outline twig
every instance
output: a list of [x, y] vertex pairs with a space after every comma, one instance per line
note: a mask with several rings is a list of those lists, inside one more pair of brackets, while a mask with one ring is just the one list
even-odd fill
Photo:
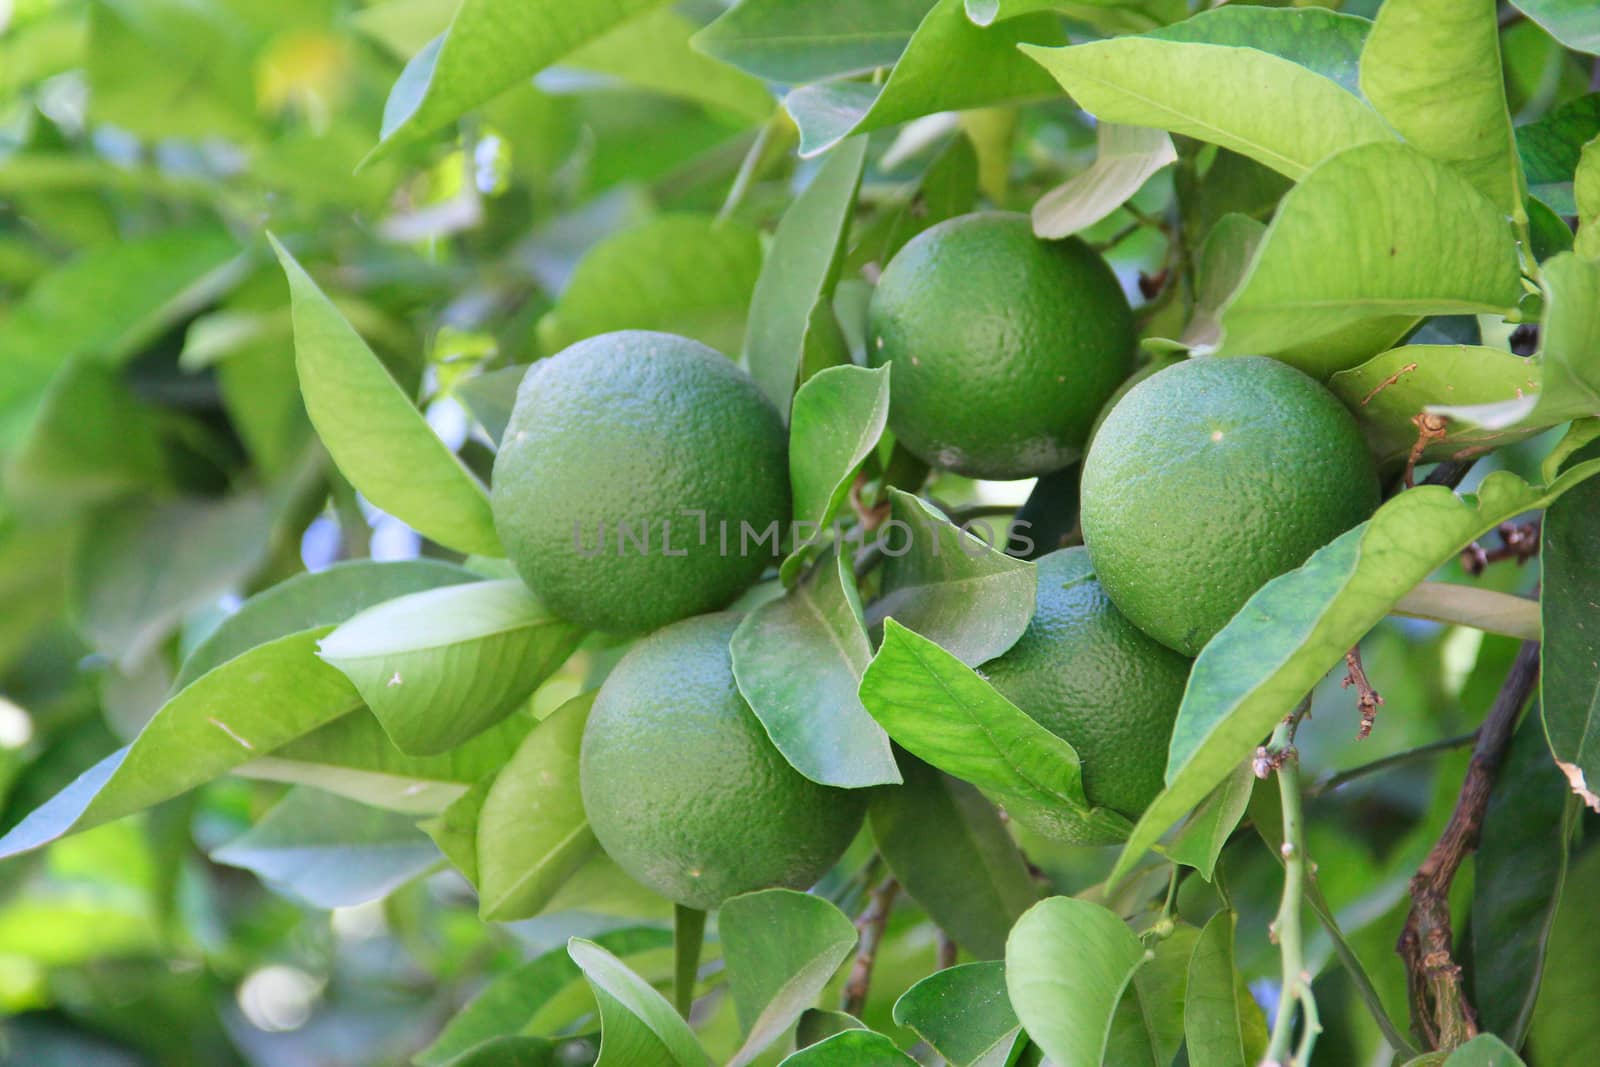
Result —
[[1478, 576], [1490, 564], [1508, 559], [1515, 560], [1519, 567], [1538, 554], [1540, 545], [1541, 520], [1536, 519], [1524, 524], [1502, 523], [1497, 529], [1502, 545], [1499, 549], [1485, 550], [1479, 542], [1474, 542], [1462, 551], [1460, 559], [1463, 568], [1469, 575]]
[[[1279, 948], [1282, 965], [1282, 979], [1278, 1007], [1267, 1052], [1263, 1060], [1264, 1067], [1306, 1067], [1321, 1026], [1310, 977], [1305, 968], [1301, 919], [1310, 864], [1306, 852], [1298, 755], [1293, 742], [1299, 723], [1310, 710], [1309, 695], [1278, 727], [1266, 749], [1278, 778], [1283, 817], [1283, 842], [1279, 849], [1284, 865], [1284, 887], [1279, 909], [1270, 931]], [[1297, 1009], [1302, 1018], [1300, 1041], [1291, 1054]]]
[[1436, 465], [1422, 483], [1426, 485], [1443, 485], [1452, 489], [1456, 488], [1469, 472], [1474, 464], [1474, 459], [1463, 458], [1447, 460]]
[[1524, 642], [1481, 728], [1458, 799], [1447, 826], [1410, 883], [1411, 906], [1396, 949], [1405, 963], [1413, 1027], [1429, 1049], [1453, 1049], [1478, 1033], [1477, 1020], [1461, 980], [1461, 970], [1452, 957], [1453, 941], [1448, 897], [1455, 874], [1466, 855], [1476, 847], [1493, 780], [1520, 713], [1532, 692], [1539, 672], [1539, 644]]
[[845, 986], [842, 1001], [842, 1011], [852, 1015], [861, 1016], [866, 1003], [877, 952], [899, 888], [897, 881], [891, 877], [886, 879], [873, 891], [866, 908], [855, 922], [860, 938], [856, 957]]
[[1447, 434], [1448, 418], [1437, 414], [1425, 412], [1413, 416], [1410, 421], [1418, 428], [1418, 436], [1410, 451], [1404, 471], [1404, 485], [1408, 489], [1415, 487], [1414, 474], [1415, 468], [1420, 461], [1428, 445], [1434, 441], [1443, 439]]
[[947, 969], [956, 965], [958, 959], [959, 947], [949, 934], [940, 929], [938, 934], [937, 949], [937, 966], [939, 970]]
[[1317, 796], [1334, 791], [1353, 781], [1395, 766], [1474, 743], [1478, 736], [1477, 730], [1463, 734], [1431, 742], [1395, 753], [1328, 776], [1313, 784], [1307, 791], [1309, 796]]
[[848, 495], [849, 502], [864, 530], [870, 532], [877, 529], [888, 516], [890, 511], [890, 503], [886, 501], [874, 506], [867, 504], [863, 498], [862, 493], [866, 480], [864, 475], [858, 475], [851, 485]]
[[1343, 688], [1356, 687], [1358, 695], [1358, 708], [1360, 716], [1357, 739], [1364, 740], [1369, 736], [1376, 720], [1377, 710], [1385, 701], [1372, 685], [1365, 672], [1360, 653], [1359, 645], [1351, 648], [1345, 655], [1347, 673], [1341, 683]]

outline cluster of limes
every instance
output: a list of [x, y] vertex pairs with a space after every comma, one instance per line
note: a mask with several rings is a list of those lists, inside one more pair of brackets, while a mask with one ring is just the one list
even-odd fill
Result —
[[[1117, 397], [1135, 367], [1136, 325], [1119, 283], [1105, 262], [1083, 241], [1040, 242], [1023, 216], [987, 212], [945, 221], [911, 240], [884, 270], [868, 310], [868, 358], [893, 365], [889, 424], [900, 444], [933, 467], [980, 478], [1016, 480], [1082, 464], [1080, 524], [1084, 543], [1040, 558], [1035, 616], [1018, 643], [981, 670], [1002, 695], [1078, 750], [1089, 801], [1135, 818], [1161, 787], [1168, 739], [1194, 656], [1260, 586], [1367, 516], [1379, 499], [1378, 476], [1355, 420], [1321, 384], [1269, 358], [1192, 358], [1151, 375]], [[601, 686], [583, 738], [580, 779], [589, 822], [606, 852], [636, 879], [683, 905], [708, 909], [737, 893], [768, 886], [808, 887], [833, 864], [860, 827], [864, 794], [813, 783], [787, 764], [738, 690], [727, 646], [738, 616], [720, 612], [774, 562], [776, 539], [751, 543], [742, 533], [786, 526], [791, 513], [785, 420], [733, 361], [685, 337], [634, 331], [591, 338], [534, 365], [523, 380], [493, 473], [495, 523], [519, 574], [552, 611], [600, 632], [645, 633]], [[1079, 840], [1104, 840], [1084, 825]]]

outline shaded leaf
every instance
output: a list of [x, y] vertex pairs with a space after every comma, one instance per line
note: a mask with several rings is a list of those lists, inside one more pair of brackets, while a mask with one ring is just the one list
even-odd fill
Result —
[[1424, 582], [1415, 587], [1396, 603], [1393, 614], [1471, 627], [1489, 633], [1500, 634], [1526, 640], [1540, 640], [1540, 611], [1538, 601], [1475, 586], [1440, 582]]
[[847, 1013], [820, 1009], [809, 1009], [801, 1015], [796, 1027], [795, 1039], [796, 1049], [803, 1049], [833, 1035], [850, 1030], [864, 1030], [868, 1028], [858, 1020]]
[[[788, 414], [803, 356], [813, 309], [826, 303], [836, 281], [865, 160], [867, 139], [859, 138], [843, 144], [824, 163], [782, 216], [755, 286], [742, 357], [752, 377], [781, 413]], [[809, 518], [814, 509], [801, 507], [798, 495], [796, 513]], [[799, 492], [799, 475], [792, 469], [791, 475]]]
[[454, 799], [435, 816], [418, 823], [419, 828], [429, 836], [451, 864], [476, 888], [479, 881], [477, 846], [478, 824], [483, 805], [494, 782], [495, 774], [490, 772]]
[[528, 368], [520, 363], [477, 375], [455, 386], [453, 394], [467, 409], [492, 440], [499, 442], [511, 415], [520, 383]]
[[1052, 897], [1034, 906], [1018, 922], [1008, 939], [1005, 965], [1006, 981], [1012, 1005], [1030, 1037], [1053, 1061], [1063, 1064], [1087, 1064], [1103, 1062], [1114, 1013], [1137, 968], [1145, 961], [1145, 948], [1117, 915], [1096, 903], [1065, 897]]
[[1500, 56], [1497, 5], [1491, 0], [1388, 0], [1380, 8], [1361, 56], [1361, 87], [1378, 111], [1411, 144], [1432, 158], [1453, 167], [1507, 217], [1522, 210], [1524, 184], [1507, 107]]
[[1591, 848], [1574, 857], [1569, 869], [1562, 898], [1548, 942], [1542, 985], [1527, 1040], [1531, 1060], [1541, 1064], [1577, 1064], [1585, 1062], [1600, 1040], [1600, 1018], [1590, 1011], [1574, 1010], [1593, 990], [1593, 961], [1600, 956], [1600, 924], [1595, 924], [1593, 904], [1600, 892], [1600, 851]]
[[213, 779], [360, 706], [360, 697], [341, 674], [315, 657], [315, 644], [328, 630], [321, 628], [303, 631], [260, 645], [197, 679], [160, 708], [133, 743], [100, 761], [44, 804], [27, 815], [0, 840], [0, 858], [36, 848], [73, 831], [97, 825], [153, 805]]
[[689, 336], [727, 354], [738, 351], [745, 328], [745, 319], [762, 265], [762, 249], [757, 231], [740, 221], [697, 215], [665, 215], [617, 233], [593, 245], [583, 255], [555, 306], [538, 323], [538, 338], [546, 352], [552, 353], [591, 336], [626, 329], [652, 330]]
[[[1499, 211], [1453, 171], [1403, 144], [1368, 144], [1337, 155], [1316, 168], [1285, 196], [1257, 251], [1248, 276], [1221, 311], [1221, 354], [1272, 354], [1320, 378], [1392, 344], [1421, 315], [1483, 312], [1511, 315], [1521, 294], [1520, 273], [1509, 224]], [[1436, 211], [1416, 212], [1419, 201], [1436, 205]]]
[[891, 619], [886, 622], [883, 642], [862, 680], [860, 693], [865, 706], [895, 741], [927, 763], [971, 783], [1043, 834], [1059, 833], [1058, 821], [1084, 822], [1115, 839], [1126, 830], [1126, 820], [1106, 808], [1091, 808], [1084, 796], [1079, 760], [1074, 749], [1001, 696], [987, 681], [937, 645]]
[[1518, 1048], [1524, 1041], [1538, 995], [1546, 950], [1565, 882], [1569, 845], [1577, 825], [1577, 800], [1568, 794], [1560, 772], [1551, 764], [1544, 725], [1538, 715], [1528, 714], [1518, 728], [1494, 780], [1476, 848], [1470, 932], [1472, 954], [1473, 998], [1483, 1030], [1496, 1033]]
[[1121, 37], [1058, 49], [1024, 47], [1024, 51], [1047, 69], [1079, 105], [1102, 121], [1163, 129], [1214, 143], [1249, 157], [1297, 180], [1326, 158], [1358, 144], [1393, 141], [1393, 135], [1376, 113], [1337, 83], [1293, 61], [1253, 48], [1142, 37]]
[[1287, 9], [1247, 6], [1216, 7], [1151, 32], [1146, 36], [1167, 40], [1256, 49], [1289, 60], [1337, 83], [1351, 93], [1360, 96], [1359, 65], [1371, 24], [1364, 18], [1314, 7]]
[[1507, 471], [1491, 473], [1475, 494], [1462, 497], [1441, 486], [1422, 486], [1389, 499], [1371, 519], [1320, 549], [1301, 567], [1264, 585], [1197, 658], [1174, 729], [1164, 789], [1140, 819], [1112, 874], [1115, 883], [1157, 839], [1242, 761], [1271, 729], [1408, 590], [1482, 534], [1524, 512], [1546, 506], [1600, 470], [1599, 460], [1578, 464], [1545, 488], [1534, 488]]
[[1104, 219], [1129, 199], [1161, 168], [1178, 160], [1169, 135], [1163, 131], [1104, 122], [1097, 125], [1097, 155], [1094, 163], [1086, 170], [1041, 196], [1031, 209], [1034, 232], [1041, 238], [1061, 238], [1069, 236]]
[[1600, 93], [1592, 93], [1563, 104], [1533, 122], [1515, 128], [1517, 149], [1530, 191], [1558, 214], [1573, 215], [1577, 212], [1573, 189], [1573, 181], [1584, 145], [1600, 134]]
[[857, 943], [857, 932], [851, 920], [825, 899], [789, 890], [773, 889], [739, 895], [725, 902], [718, 913], [718, 928], [730, 991], [745, 1038], [740, 1049], [729, 1062], [729, 1067], [747, 1064], [794, 1025], [800, 1014], [812, 1006]]
[[88, 526], [76, 549], [70, 601], [80, 630], [94, 648], [126, 669], [143, 660], [190, 611], [209, 605], [241, 583], [260, 564], [271, 538], [271, 501], [261, 494], [243, 493], [222, 500], [188, 499], [123, 508], [104, 515]]
[[504, 718], [524, 702], [538, 686], [566, 660], [584, 637], [581, 628], [554, 617], [537, 602], [519, 580], [509, 579], [448, 586], [405, 595], [367, 609], [342, 624], [320, 644], [320, 656], [350, 678], [398, 749], [412, 755], [433, 755], [444, 752]]
[[1579, 229], [1574, 241], [1574, 252], [1590, 260], [1600, 258], [1600, 135], [1584, 146], [1574, 177], [1574, 197]]
[[696, 35], [692, 42], [697, 49], [764, 79], [785, 84], [797, 84], [868, 72], [875, 68], [891, 66], [904, 50], [930, 7], [932, 0], [884, 0], [866, 5], [854, 0], [817, 0], [800, 6], [784, 0], [743, 0]]
[[1024, 16], [981, 29], [966, 18], [962, 0], [937, 0], [919, 25], [882, 86], [858, 81], [823, 82], [792, 91], [783, 102], [800, 130], [800, 153], [805, 158], [827, 150], [853, 134], [874, 130], [935, 112], [969, 109], [1008, 100], [1047, 95], [1053, 90], [1049, 80], [1015, 50], [1019, 43], [1054, 44], [1064, 39], [1057, 21], [1046, 14]]
[[1153, 942], [1146, 950], [1146, 962], [1138, 968], [1118, 1004], [1112, 1019], [1106, 1047], [1105, 1062], [1129, 1065], [1146, 1064], [1150, 1067], [1166, 1067], [1172, 1062], [1184, 1040], [1184, 1015], [1188, 964], [1200, 931], [1192, 926], [1178, 925], [1167, 938]]
[[1007, 1054], [1016, 1040], [1021, 1025], [1008, 1000], [1004, 962], [997, 960], [944, 968], [910, 987], [895, 1003], [892, 1016], [897, 1024], [910, 1028], [955, 1067], [964, 1067], [989, 1062], [990, 1057]]
[[568, 700], [529, 733], [513, 757], [496, 776], [483, 801], [476, 830], [476, 865], [480, 916], [499, 921], [528, 917], [538, 913], [567, 879], [599, 849], [584, 812], [578, 781], [578, 758], [585, 723], [597, 690]]
[[914, 495], [891, 488], [891, 517], [876, 533], [886, 559], [882, 570], [883, 594], [868, 621], [874, 624], [890, 617], [946, 649], [969, 667], [981, 664], [1010, 648], [1025, 630], [1033, 612], [1036, 585], [1032, 565], [1007, 556], [952, 523]]
[[1189, 961], [1184, 1018], [1188, 1057], [1192, 1067], [1252, 1067], [1259, 1062], [1266, 1049], [1268, 1033], [1265, 1017], [1249, 992], [1235, 961], [1234, 945], [1238, 916], [1230, 910], [1217, 911], [1201, 930]]
[[287, 277], [292, 300], [297, 369], [302, 395], [312, 423], [335, 463], [355, 488], [376, 505], [440, 544], [467, 553], [502, 556], [485, 488], [436, 436], [420, 412], [357, 333], [288, 251], [273, 238], [273, 245]]
[[1586, 0], [1512, 0], [1512, 4], [1568, 48], [1600, 56], [1600, 13]]
[[[972, 210], [978, 196], [978, 155], [967, 136], [954, 136], [913, 185], [903, 192], [892, 208], [851, 227], [850, 238], [853, 246], [845, 263], [845, 273], [850, 276], [871, 264], [881, 270], [913, 237], [932, 226]], [[861, 321], [865, 321], [867, 298], [861, 299]], [[863, 338], [857, 348], [865, 359], [865, 342]], [[860, 283], [869, 297], [872, 289]]]
[[1256, 780], [1249, 762], [1243, 760], [1236, 769], [1218, 785], [1190, 815], [1172, 842], [1166, 854], [1171, 861], [1193, 867], [1208, 881], [1212, 880], [1216, 863], [1221, 851], [1245, 812]]
[[842, 556], [822, 562], [805, 582], [782, 597], [757, 606], [740, 623], [729, 644], [737, 686], [781, 753], [804, 776], [825, 785], [850, 788], [901, 782], [887, 736], [862, 705], [857, 690], [873, 651], [861, 622], [848, 557]]
[[910, 1067], [917, 1063], [899, 1049], [893, 1040], [884, 1035], [864, 1029], [853, 1029], [844, 1031], [792, 1054], [781, 1061], [780, 1067]]
[[1264, 224], [1246, 215], [1229, 212], [1212, 226], [1202, 247], [1197, 268], [1197, 287], [1194, 310], [1182, 336], [1182, 343], [1187, 346], [1215, 345], [1221, 338], [1220, 312], [1246, 275], [1266, 228]]
[[[1600, 812], [1600, 690], [1600, 628], [1593, 626], [1594, 604], [1600, 600], [1600, 529], [1593, 519], [1600, 504], [1600, 488], [1591, 480], [1550, 505], [1542, 526], [1540, 554], [1544, 643], [1542, 650], [1540, 682], [1540, 706], [1551, 752], [1576, 795], [1592, 809]], [[1600, 446], [1592, 444], [1574, 457], [1582, 461], [1562, 476], [1563, 480], [1600, 464]]]
[[292, 790], [249, 830], [210, 853], [214, 862], [251, 870], [278, 891], [319, 908], [347, 907], [380, 899], [439, 862], [439, 851], [409, 818], [305, 788]]
[[657, 991], [598, 944], [581, 938], [572, 938], [567, 951], [587, 979], [599, 1005], [602, 1027], [602, 1048], [596, 1067], [633, 1067], [643, 1063], [697, 1067], [710, 1063], [689, 1027]]
[[464, 0], [445, 34], [429, 43], [409, 61], [392, 88], [385, 106], [379, 145], [369, 160], [423, 137], [533, 75], [584, 44], [657, 5], [661, 0], [589, 0], [578, 7], [555, 0]]
[[1017, 918], [1038, 900], [1039, 892], [1018, 849], [993, 805], [970, 784], [945, 774], [914, 758], [902, 756], [905, 785], [873, 792], [867, 818], [881, 857], [905, 891], [947, 935], [975, 958], [996, 960], [1003, 957], [1007, 935]]

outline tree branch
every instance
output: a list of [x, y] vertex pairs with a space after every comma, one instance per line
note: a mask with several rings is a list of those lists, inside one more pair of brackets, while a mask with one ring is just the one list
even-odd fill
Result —
[[1496, 529], [1502, 543], [1500, 548], [1486, 550], [1476, 541], [1462, 551], [1460, 561], [1463, 569], [1469, 574], [1475, 576], [1480, 575], [1489, 564], [1505, 560], [1515, 560], [1519, 567], [1539, 553], [1542, 520], [1535, 519], [1523, 524], [1503, 523]]
[[[1271, 1038], [1263, 1063], [1264, 1067], [1306, 1067], [1321, 1026], [1305, 963], [1301, 921], [1310, 864], [1307, 855], [1297, 751], [1293, 742], [1300, 721], [1310, 712], [1309, 695], [1279, 726], [1264, 751], [1258, 750], [1256, 768], [1258, 776], [1263, 762], [1277, 772], [1283, 816], [1283, 841], [1279, 849], [1284, 866], [1284, 887], [1279, 909], [1270, 931], [1279, 948], [1282, 964], [1282, 983]], [[1300, 1041], [1292, 1053], [1297, 1009], [1302, 1018]]]
[[1440, 838], [1410, 882], [1412, 905], [1396, 948], [1406, 965], [1413, 1026], [1428, 1048], [1453, 1049], [1478, 1033], [1477, 1019], [1461, 982], [1461, 970], [1453, 958], [1453, 943], [1448, 896], [1456, 873], [1465, 856], [1475, 849], [1493, 781], [1518, 718], [1533, 689], [1539, 671], [1539, 644], [1524, 642], [1478, 734], [1477, 743], [1454, 810]]
[[860, 940], [855, 961], [844, 988], [842, 1011], [860, 1017], [866, 1004], [877, 952], [899, 888], [897, 880], [891, 877], [886, 879], [873, 891], [866, 907], [856, 922]]
[[1347, 673], [1341, 684], [1343, 688], [1356, 687], [1358, 695], [1358, 709], [1360, 716], [1357, 739], [1364, 740], [1369, 736], [1376, 720], [1377, 710], [1384, 702], [1382, 697], [1372, 685], [1364, 669], [1358, 644], [1352, 647], [1345, 655]]

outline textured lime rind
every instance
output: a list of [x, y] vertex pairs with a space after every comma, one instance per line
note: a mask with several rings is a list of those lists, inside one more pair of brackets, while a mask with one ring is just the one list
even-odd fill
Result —
[[1084, 465], [1080, 524], [1096, 575], [1119, 609], [1152, 637], [1189, 656], [1197, 654], [1260, 586], [1303, 563], [1313, 551], [1370, 516], [1381, 498], [1377, 473], [1356, 421], [1332, 394], [1305, 374], [1266, 357], [1194, 358], [1159, 372], [1129, 391], [1102, 423]]
[[1061, 469], [1080, 457], [1097, 412], [1131, 370], [1136, 334], [1128, 303], [1110, 267], [1079, 239], [1050, 242], [1035, 239], [1026, 215], [978, 212], [932, 226], [908, 243], [886, 267], [869, 305], [869, 357], [875, 367], [894, 361], [889, 424], [902, 444], [931, 465], [975, 477], [1011, 480]]
[[[993, 686], [1032, 718], [1074, 747], [1080, 757], [1085, 795], [1091, 804], [1110, 808], [1135, 820], [1162, 788], [1169, 740], [1190, 669], [1190, 660], [1150, 638], [1117, 610], [1094, 575], [1085, 549], [1069, 547], [1038, 559], [1036, 611], [1026, 631], [1010, 650], [980, 668]], [[1084, 823], [1080, 844], [1106, 844], [1118, 842]]]
[[861, 826], [866, 793], [818, 785], [803, 777], [784, 760], [735, 686], [728, 645], [739, 616], [723, 613], [678, 622], [643, 640], [626, 654], [605, 681], [587, 721], [580, 758], [581, 791], [590, 824], [605, 852], [635, 880], [679, 904], [700, 909], [715, 908], [732, 895], [769, 887], [810, 888], [837, 860]]
[[746, 589], [775, 558], [779, 534], [761, 539], [770, 528], [787, 524], [790, 510], [786, 432], [780, 415], [743, 371], [712, 349], [684, 337], [627, 330], [586, 339], [531, 367], [521, 385], [495, 464], [491, 497], [498, 536], [521, 577], [552, 612], [594, 630], [643, 632], [693, 614], [720, 608]]

